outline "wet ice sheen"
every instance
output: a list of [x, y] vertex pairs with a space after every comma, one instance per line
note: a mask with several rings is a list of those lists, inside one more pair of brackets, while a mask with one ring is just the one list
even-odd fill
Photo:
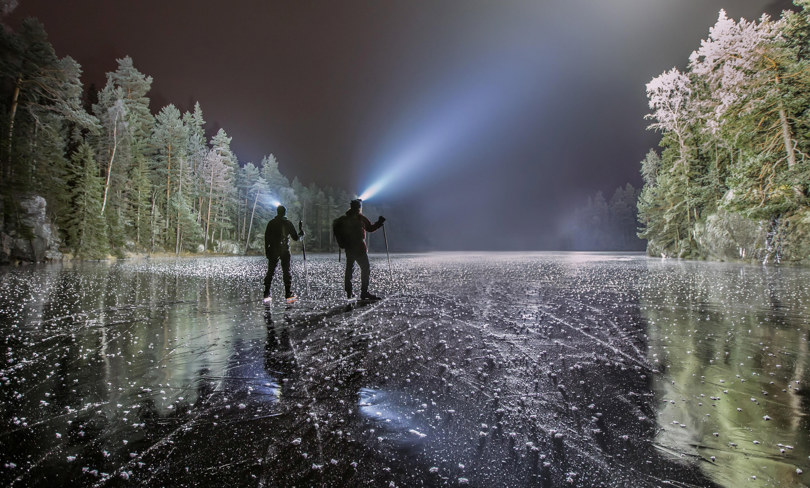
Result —
[[301, 261], [293, 262], [294, 283], [302, 299], [286, 308], [277, 288], [273, 308], [267, 310], [259, 303], [265, 260], [256, 258], [219, 258], [71, 264], [2, 269], [0, 276], [0, 314], [5, 358], [0, 368], [0, 484], [16, 486], [45, 485], [104, 486], [110, 485], [407, 486], [659, 486], [663, 484], [801, 486], [809, 484], [810, 428], [808, 421], [808, 269], [660, 261], [635, 255], [543, 254], [448, 254], [396, 256], [390, 277], [383, 256], [373, 257], [373, 287], [389, 298], [377, 303], [346, 303], [341, 290], [342, 271], [334, 256], [308, 256], [308, 294]]

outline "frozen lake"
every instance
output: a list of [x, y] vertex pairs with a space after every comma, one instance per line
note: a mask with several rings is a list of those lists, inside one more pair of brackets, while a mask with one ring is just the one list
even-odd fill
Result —
[[7, 486], [182, 486], [724, 486], [805, 486], [810, 484], [810, 353], [810, 269], [667, 261], [630, 254], [465, 254], [393, 255], [391, 275], [384, 255], [372, 256], [372, 291], [388, 298], [374, 303], [347, 303], [342, 292], [342, 268], [334, 255], [308, 256], [307, 285], [301, 256], [293, 256], [294, 289], [303, 297], [291, 307], [283, 304], [279, 269], [274, 284], [274, 305], [266, 310], [260, 301], [265, 258], [171, 259], [4, 268], [0, 270], [0, 326], [3, 354], [0, 376], [0, 484]]

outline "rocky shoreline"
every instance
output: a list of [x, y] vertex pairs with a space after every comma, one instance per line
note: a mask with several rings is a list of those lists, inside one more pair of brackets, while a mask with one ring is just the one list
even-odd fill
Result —
[[[47, 201], [40, 195], [25, 195], [12, 200], [12, 203], [0, 199], [0, 265], [11, 265], [53, 262], [75, 259], [72, 254], [60, 251], [61, 241], [57, 227], [47, 216]], [[234, 242], [226, 241], [221, 246], [220, 252], [206, 253], [181, 253], [179, 257], [222, 256], [242, 255], [242, 246]], [[169, 257], [178, 257], [172, 252], [142, 252], [124, 251], [122, 256], [109, 256], [109, 259], [139, 259]]]

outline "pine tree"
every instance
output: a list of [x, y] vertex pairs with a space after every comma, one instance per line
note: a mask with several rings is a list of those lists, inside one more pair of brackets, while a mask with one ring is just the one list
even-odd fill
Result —
[[[257, 176], [250, 187], [248, 194], [248, 200], [250, 200], [250, 195], [253, 194], [253, 202], [250, 214], [250, 219], [247, 228], [245, 240], [245, 253], [249, 252], [251, 241], [251, 233], [255, 216], [256, 208], [261, 197], [267, 193], [269, 188], [263, 177]], [[257, 236], [261, 234], [258, 232]]]
[[288, 208], [288, 212], [298, 211], [299, 203], [295, 192], [291, 186], [289, 180], [279, 171], [279, 163], [275, 156], [271, 154], [264, 157], [261, 164], [261, 175], [267, 183], [270, 194], [280, 201]]
[[98, 95], [98, 102], [91, 108], [101, 122], [102, 130], [98, 136], [91, 139], [99, 161], [103, 162], [102, 175], [105, 179], [102, 207], [105, 214], [110, 209], [118, 215], [108, 220], [117, 227], [112, 234], [117, 235], [121, 229], [134, 228], [131, 222], [124, 221], [127, 214], [126, 207], [128, 196], [127, 178], [135, 162], [148, 153], [148, 139], [155, 121], [149, 110], [149, 100], [146, 95], [151, 88], [152, 78], [144, 75], [134, 68], [132, 60], [129, 56], [117, 60], [118, 64], [116, 71], [107, 73], [107, 83]]
[[[153, 174], [159, 177], [160, 181], [155, 184], [156, 188], [162, 188], [164, 192], [163, 208], [165, 208], [165, 242], [169, 241], [171, 237], [175, 237], [175, 250], [179, 253], [180, 218], [178, 212], [189, 207], [184, 201], [182, 184], [186, 177], [186, 171], [189, 167], [186, 163], [188, 144], [188, 131], [182, 121], [180, 112], [175, 106], [170, 104], [162, 109], [156, 117], [151, 139], [151, 143], [154, 153], [154, 166]], [[171, 215], [175, 215], [175, 235], [170, 235], [168, 231], [170, 226]], [[170, 210], [173, 194], [175, 210]]]
[[152, 190], [152, 186], [149, 180], [147, 166], [144, 158], [140, 157], [130, 173], [130, 187], [128, 203], [128, 212], [127, 221], [131, 222], [133, 238], [137, 249], [143, 249], [149, 247], [151, 237], [150, 206]]
[[101, 201], [103, 189], [103, 181], [98, 175], [98, 167], [91, 148], [88, 144], [82, 143], [73, 157], [71, 168], [72, 180], [71, 191], [73, 212], [66, 220], [68, 227], [69, 245], [77, 256], [84, 258], [100, 258], [106, 256], [109, 251], [106, 229], [106, 224], [101, 214]]
[[252, 162], [248, 162], [237, 171], [236, 185], [238, 194], [238, 231], [237, 233], [240, 240], [246, 239], [246, 232], [249, 225], [248, 220], [255, 212], [255, 207], [258, 202], [258, 198], [260, 194], [256, 192], [254, 186], [260, 177], [258, 168]]
[[[53, 145], [64, 144], [71, 138], [74, 128], [81, 130], [95, 130], [98, 122], [84, 110], [81, 103], [82, 88], [80, 80], [81, 68], [72, 58], [57, 58], [42, 25], [33, 18], [23, 22], [19, 34], [4, 30], [0, 35], [0, 46], [5, 52], [0, 58], [0, 76], [8, 81], [12, 88], [4, 132], [0, 136], [0, 175], [5, 183], [14, 185], [16, 189], [30, 185], [37, 175], [45, 156], [53, 155]], [[44, 139], [50, 139], [43, 142], [44, 148], [38, 143]]]
[[188, 158], [190, 177], [188, 193], [192, 212], [195, 214], [195, 220], [199, 226], [202, 221], [202, 204], [204, 192], [204, 176], [201, 170], [204, 161], [208, 150], [204, 130], [205, 122], [203, 118], [202, 110], [199, 103], [195, 103], [193, 112], [186, 112], [183, 116], [183, 122], [188, 136], [187, 147], [186, 151]]

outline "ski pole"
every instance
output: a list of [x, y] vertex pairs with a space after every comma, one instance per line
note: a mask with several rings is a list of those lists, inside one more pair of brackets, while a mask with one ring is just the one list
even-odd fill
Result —
[[305, 241], [303, 234], [303, 227], [302, 220], [299, 219], [299, 232], [301, 236], [302, 251], [305, 271], [305, 280], [307, 293], [309, 293], [308, 280], [308, 273], [306, 256]]
[[393, 281], [393, 277], [390, 259], [390, 255], [389, 250], [387, 237], [385, 227], [386, 226], [382, 225], [384, 239], [385, 243], [387, 259], [388, 261], [389, 273], [391, 281]]

